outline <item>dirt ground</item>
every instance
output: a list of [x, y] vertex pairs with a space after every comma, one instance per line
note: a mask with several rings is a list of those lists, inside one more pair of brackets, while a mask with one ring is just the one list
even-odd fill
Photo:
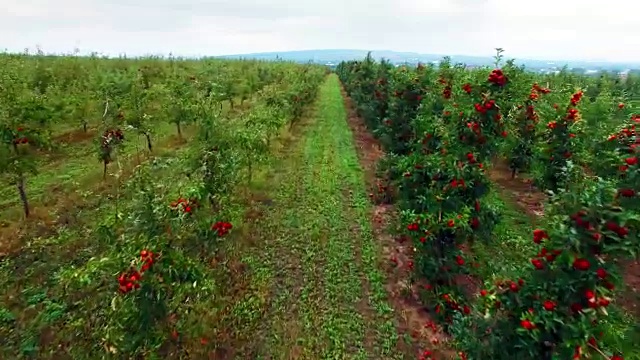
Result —
[[[396, 212], [394, 206], [389, 204], [375, 204], [372, 213], [372, 222], [375, 236], [383, 250], [382, 261], [386, 261], [383, 265], [387, 271], [387, 281], [386, 288], [389, 295], [389, 301], [399, 316], [396, 324], [400, 335], [400, 342], [399, 346], [404, 347], [404, 352], [421, 353], [425, 350], [431, 350], [433, 359], [451, 359], [456, 357], [457, 353], [446, 345], [450, 338], [436, 325], [428, 311], [418, 300], [417, 293], [418, 284], [410, 285], [410, 270], [412, 247], [410, 242], [406, 242], [401, 238], [393, 237], [391, 229]], [[357, 115], [353, 103], [343, 90], [343, 95], [348, 113], [348, 121], [354, 137], [360, 163], [365, 172], [367, 184], [372, 193], [377, 189], [379, 180], [376, 175], [377, 162], [385, 156], [378, 141], [369, 131], [366, 127], [363, 120]], [[403, 335], [412, 337], [412, 344], [402, 341]]]

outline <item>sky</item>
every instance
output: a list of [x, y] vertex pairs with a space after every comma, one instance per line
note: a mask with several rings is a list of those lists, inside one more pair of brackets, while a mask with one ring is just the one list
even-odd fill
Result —
[[496, 47], [504, 47], [506, 56], [525, 59], [616, 61], [640, 62], [640, 26], [636, 19], [640, 9], [640, 2], [633, 0], [535, 0], [307, 0], [139, 0], [1, 0], [3, 5], [0, 9], [0, 49], [18, 52], [39, 47], [47, 53], [71, 53], [78, 48], [83, 55], [94, 51], [113, 56], [123, 53], [131, 56], [172, 53], [181, 56], [211, 56], [263, 52], [320, 49], [350, 49], [406, 51], [435, 54], [493, 56]]

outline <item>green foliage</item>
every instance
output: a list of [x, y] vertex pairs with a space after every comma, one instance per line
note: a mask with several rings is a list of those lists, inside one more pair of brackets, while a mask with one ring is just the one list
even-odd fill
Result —
[[[12, 300], [12, 307], [0, 307], [0, 335], [4, 340], [0, 352], [3, 358], [26, 356], [55, 359], [63, 351], [75, 358], [125, 357], [129, 358], [155, 356], [162, 348], [177, 356], [186, 356], [185, 340], [202, 338], [208, 330], [202, 320], [216, 318], [218, 309], [207, 308], [213, 296], [221, 291], [210, 264], [222, 241], [232, 232], [242, 201], [238, 191], [253, 167], [270, 158], [270, 142], [313, 101], [325, 73], [323, 67], [251, 61], [241, 62], [212, 60], [116, 59], [0, 55], [0, 175], [24, 190], [25, 177], [47, 167], [47, 152], [52, 145], [61, 145], [51, 131], [63, 128], [84, 133], [97, 128], [94, 147], [104, 168], [105, 184], [108, 164], [118, 162], [115, 193], [96, 193], [99, 218], [86, 220], [90, 228], [59, 230], [54, 241], [75, 241], [84, 244], [68, 256], [61, 256], [59, 247], [24, 244], [26, 250], [3, 258], [0, 282]], [[140, 135], [146, 137], [149, 152], [153, 150], [151, 135], [166, 124], [176, 125], [181, 143], [190, 141], [181, 154], [172, 158], [158, 156], [133, 168], [120, 154], [128, 151], [127, 144]], [[223, 111], [229, 100], [238, 99], [250, 102], [241, 109]], [[33, 319], [14, 315], [25, 310], [38, 314]], [[49, 329], [56, 329], [47, 342], [37, 342], [39, 336], [49, 334]], [[25, 282], [12, 276], [14, 271], [25, 271]], [[25, 292], [15, 297], [8, 292], [25, 286]], [[40, 276], [31, 275], [31, 269], [47, 269]], [[206, 356], [206, 349], [200, 349], [194, 356]], [[295, 96], [301, 100], [293, 106], [289, 103]], [[188, 137], [182, 132], [184, 128], [191, 129]]]
[[[640, 249], [637, 198], [640, 189], [635, 126], [638, 120], [624, 103], [620, 82], [609, 78], [589, 79], [565, 71], [549, 76], [539, 76], [514, 66], [513, 60], [502, 64], [501, 49], [497, 50], [496, 69], [466, 69], [443, 59], [437, 68], [420, 65], [413, 70], [403, 66], [393, 69], [368, 57], [361, 61], [341, 63], [336, 70], [368, 126], [381, 140], [389, 155], [384, 170], [401, 211], [402, 236], [411, 240], [415, 247], [411, 266], [424, 303], [453, 335], [465, 359], [563, 359], [587, 356], [620, 360], [619, 352], [627, 349], [622, 324], [608, 318], [609, 306], [621, 284], [621, 270], [613, 259], [634, 259]], [[531, 172], [537, 184], [552, 193], [541, 228], [534, 231], [533, 241], [541, 246], [528, 264], [501, 264], [502, 268], [521, 269], [512, 279], [486, 280], [481, 294], [469, 294], [457, 280], [462, 276], [488, 276], [481, 268], [494, 259], [482, 259], [470, 251], [477, 240], [484, 252], [502, 245], [492, 243], [504, 217], [490, 200], [491, 182], [486, 173], [492, 162], [503, 158], [508, 162], [514, 174]], [[616, 326], [622, 330], [616, 335], [600, 336]]]

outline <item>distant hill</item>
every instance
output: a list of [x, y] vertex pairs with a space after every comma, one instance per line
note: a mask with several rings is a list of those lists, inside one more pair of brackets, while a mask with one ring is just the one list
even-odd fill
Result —
[[[223, 58], [249, 58], [265, 60], [272, 60], [279, 59], [287, 61], [320, 63], [325, 64], [336, 64], [342, 61], [359, 60], [366, 56], [369, 50], [345, 49], [322, 49], [318, 50], [289, 51], [242, 54], [219, 56]], [[574, 68], [580, 68], [598, 70], [614, 70], [621, 71], [627, 69], [640, 69], [640, 63], [591, 62], [585, 61], [545, 60], [516, 59], [517, 64], [523, 64], [527, 67], [537, 69], [560, 68], [565, 65]], [[387, 50], [372, 50], [372, 56], [376, 59], [385, 58], [394, 63], [427, 63], [441, 60], [446, 55], [432, 54], [424, 54], [412, 52], [399, 52]], [[489, 57], [458, 55], [450, 55], [453, 62], [466, 64], [472, 66], [481, 66], [494, 64], [493, 58]]]

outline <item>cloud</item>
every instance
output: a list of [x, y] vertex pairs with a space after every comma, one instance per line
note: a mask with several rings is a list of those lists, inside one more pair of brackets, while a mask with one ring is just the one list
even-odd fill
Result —
[[124, 52], [133, 55], [171, 52], [184, 56], [234, 54], [252, 52], [328, 48], [381, 49], [443, 54], [492, 55], [496, 47], [505, 47], [507, 56], [548, 59], [597, 59], [640, 62], [640, 29], [634, 21], [640, 5], [630, 0], [540, 0], [533, 2], [510, 0], [328, 0], [323, 1], [297, 0], [184, 0], [180, 1], [160, 0], [114, 0], [107, 2], [95, 0], [4, 0], [5, 5], [0, 12], [0, 46], [16, 52], [39, 45], [47, 52], [71, 52], [77, 46], [84, 53], [96, 51], [114, 55]]

